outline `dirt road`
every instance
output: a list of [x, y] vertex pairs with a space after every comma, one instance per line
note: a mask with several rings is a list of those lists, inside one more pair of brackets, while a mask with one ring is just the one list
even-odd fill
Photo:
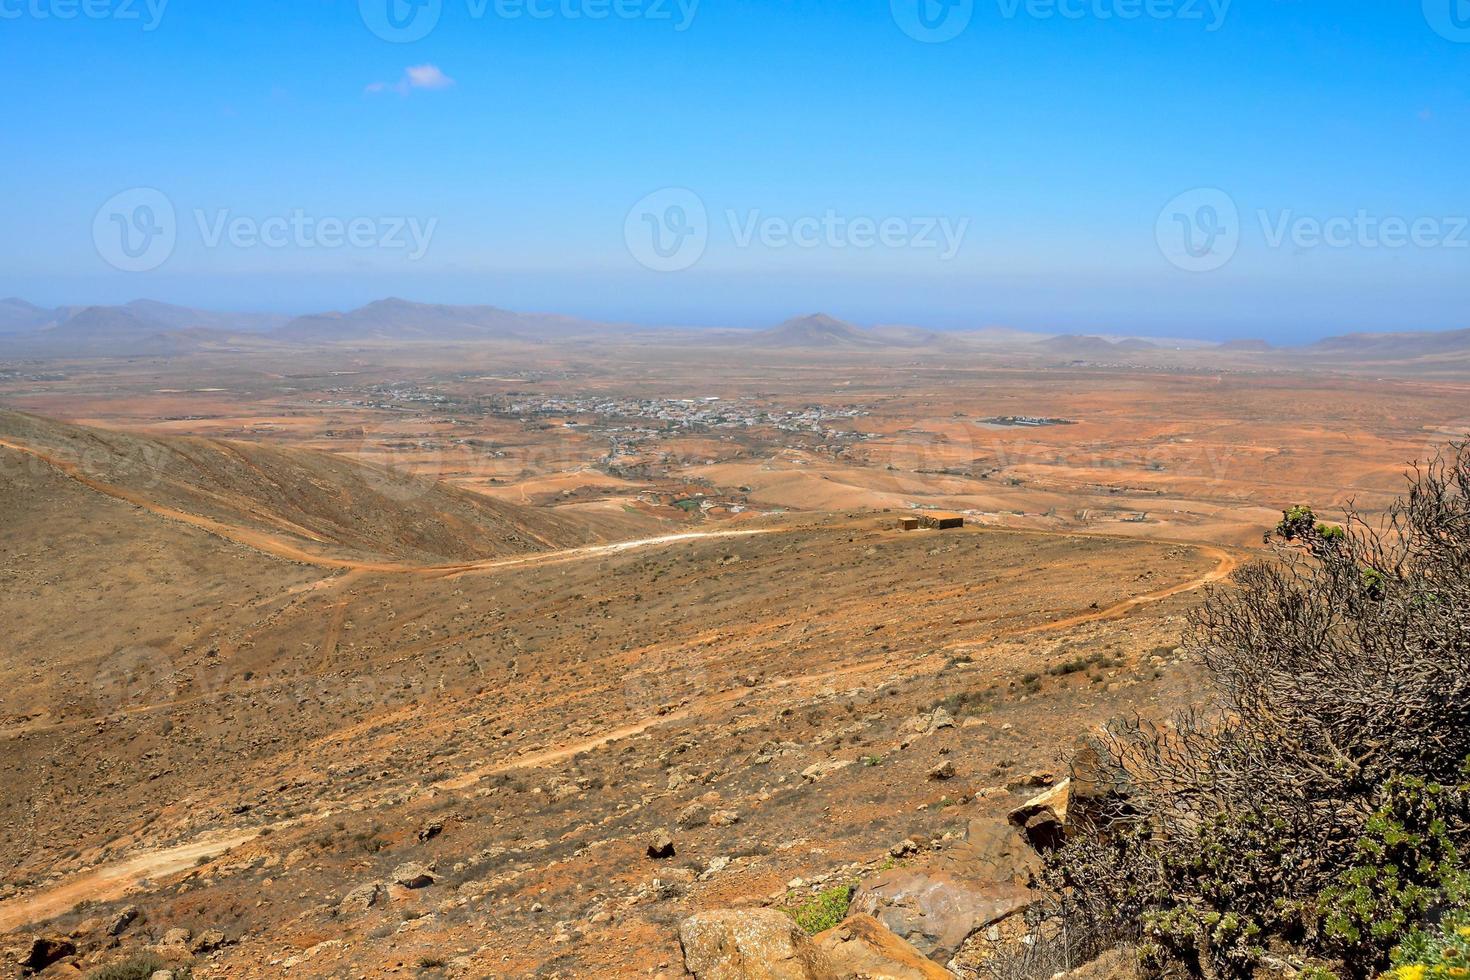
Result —
[[83, 900], [107, 901], [122, 897], [133, 887], [146, 879], [168, 876], [193, 867], [202, 859], [214, 858], [260, 835], [260, 829], [211, 832], [183, 845], [138, 854], [119, 862], [92, 869], [55, 886], [0, 904], [0, 934], [18, 929], [30, 923], [43, 921], [65, 912]]

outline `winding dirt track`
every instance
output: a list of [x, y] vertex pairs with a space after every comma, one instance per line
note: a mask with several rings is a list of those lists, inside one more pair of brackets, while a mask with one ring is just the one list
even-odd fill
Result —
[[[0, 904], [0, 934], [62, 914], [82, 900], [107, 901], [120, 897], [144, 880], [174, 874], [192, 867], [202, 857], [215, 857], [260, 835], [259, 829], [213, 831], [188, 844], [136, 854], [120, 862], [95, 868], [54, 886]], [[444, 790], [466, 789], [487, 777], [511, 771], [546, 767], [636, 736], [652, 728], [683, 721], [750, 694], [744, 689], [716, 693], [674, 712], [652, 715], [588, 738], [475, 769], [435, 785]], [[1203, 545], [1190, 545], [1217, 558], [1217, 568], [1206, 574], [1171, 587], [1132, 598], [1102, 610], [1095, 610], [1029, 628], [1006, 631], [989, 640], [1063, 630], [1085, 624], [1120, 619], [1133, 610], [1199, 589], [1227, 578], [1238, 565], [1238, 559], [1222, 549]], [[891, 657], [882, 657], [800, 676], [774, 679], [771, 686], [786, 687], [818, 684], [895, 666]], [[589, 549], [577, 549], [585, 559]]]
[[386, 574], [404, 574], [449, 578], [506, 568], [574, 561], [694, 540], [744, 537], [777, 532], [772, 528], [682, 533], [505, 558], [433, 565], [398, 562], [365, 561], [330, 556], [306, 550], [295, 543], [264, 531], [233, 525], [159, 504], [131, 491], [92, 479], [74, 464], [20, 444], [0, 439], [0, 447], [29, 455], [51, 466], [67, 477], [95, 492], [141, 508], [159, 517], [189, 525], [216, 536], [278, 558], [327, 569]]
[[116, 863], [95, 868], [52, 887], [0, 905], [0, 934], [18, 929], [30, 923], [43, 921], [65, 912], [83, 900], [106, 901], [120, 897], [133, 887], [146, 879], [174, 874], [192, 868], [202, 859], [212, 859], [259, 836], [260, 829], [215, 831], [205, 834], [187, 844], [138, 854]]
[[[773, 533], [783, 529], [752, 529], [716, 532], [693, 532], [502, 559], [442, 566], [358, 562], [315, 555], [267, 533], [236, 527], [157, 505], [129, 492], [95, 482], [70, 465], [0, 439], [0, 446], [36, 456], [94, 491], [137, 505], [164, 518], [181, 521], [219, 536], [283, 558], [327, 568], [394, 574], [408, 573], [450, 577], [516, 566], [587, 560], [637, 549], [695, 540]], [[200, 858], [213, 858], [259, 836], [260, 829], [214, 830], [189, 843], [133, 855], [121, 861], [91, 869], [58, 884], [0, 904], [0, 934], [51, 918], [85, 900], [106, 901], [121, 897], [144, 880], [171, 875], [192, 867]], [[474, 769], [437, 785], [444, 789], [464, 789], [491, 775], [513, 770], [544, 767], [640, 734], [655, 727], [685, 720], [749, 694], [743, 690], [718, 692], [674, 712], [650, 716], [585, 739]], [[1167, 588], [1137, 596], [1103, 609], [1091, 610], [1036, 626], [1006, 631], [986, 640], [1064, 630], [1090, 623], [1120, 619], [1137, 609], [1225, 580], [1238, 566], [1238, 558], [1223, 549], [1196, 543], [1168, 542], [1194, 548], [1217, 559], [1213, 571]], [[772, 680], [773, 687], [804, 686], [896, 666], [892, 658], [883, 657], [809, 674]], [[323, 651], [330, 658], [346, 608], [345, 602], [336, 610]], [[1023, 533], [1047, 535], [1051, 532], [1029, 530]], [[961, 642], [950, 647], [981, 645]], [[1072, 532], [1055, 536], [1084, 536]]]

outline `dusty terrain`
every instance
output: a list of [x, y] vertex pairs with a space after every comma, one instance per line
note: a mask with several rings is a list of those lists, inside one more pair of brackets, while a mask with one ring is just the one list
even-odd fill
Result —
[[[0, 930], [74, 937], [79, 951], [46, 974], [63, 975], [161, 944], [170, 928], [221, 934], [192, 953], [195, 976], [682, 976], [677, 923], [695, 910], [798, 902], [814, 890], [888, 869], [964, 863], [969, 832], [1030, 796], [1037, 771], [1057, 772], [1078, 735], [1111, 716], [1198, 702], [1193, 670], [1176, 653], [1186, 611], [1260, 542], [1261, 532], [1292, 502], [1379, 507], [1398, 488], [1403, 466], [1464, 426], [1462, 384], [1297, 375], [1038, 369], [919, 356], [904, 364], [798, 353], [742, 358], [506, 346], [495, 350], [348, 350], [283, 361], [231, 355], [11, 365], [0, 423], [0, 563], [7, 639], [0, 699]], [[967, 512], [965, 530], [899, 532], [896, 518], [916, 507]], [[406, 862], [425, 866], [434, 881], [416, 889], [391, 883]], [[650, 858], [649, 834], [670, 830], [674, 856]], [[364, 907], [343, 897], [376, 881], [387, 893]], [[108, 935], [124, 906], [138, 913]], [[933, 729], [936, 707], [955, 721]]]

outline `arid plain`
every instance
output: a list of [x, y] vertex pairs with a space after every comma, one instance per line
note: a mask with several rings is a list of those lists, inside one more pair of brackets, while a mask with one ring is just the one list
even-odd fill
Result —
[[[166, 357], [31, 358], [0, 363], [0, 563], [7, 633], [0, 711], [0, 929], [24, 952], [37, 934], [74, 947], [41, 974], [64, 976], [149, 948], [193, 967], [194, 976], [683, 976], [677, 925], [690, 912], [736, 906], [794, 907], [828, 888], [904, 871], [965, 877], [999, 907], [1014, 898], [1004, 874], [981, 881], [1007, 813], [1061, 773], [1077, 737], [1114, 715], [1163, 713], [1205, 697], [1177, 652], [1188, 609], [1261, 546], [1262, 533], [1293, 503], [1376, 512], [1401, 489], [1405, 466], [1470, 428], [1470, 383], [1449, 374], [1351, 372], [1170, 351], [1117, 361], [924, 349], [736, 348], [609, 341], [219, 348]], [[964, 530], [900, 532], [897, 518], [917, 510], [964, 514]], [[963, 971], [983, 934], [935, 958]], [[650, 856], [650, 835], [667, 831], [673, 854]]]

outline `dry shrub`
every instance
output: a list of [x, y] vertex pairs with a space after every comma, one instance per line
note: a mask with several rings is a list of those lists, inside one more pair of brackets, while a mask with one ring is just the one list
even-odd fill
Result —
[[[1321, 523], [1305, 506], [1291, 509], [1273, 534], [1275, 554], [1240, 570], [1231, 586], [1212, 592], [1193, 618], [1185, 646], [1204, 663], [1211, 696], [1201, 708], [1163, 725], [1137, 720], [1113, 724], [1095, 746], [1131, 782], [1125, 804], [1053, 856], [1046, 877], [1056, 899], [1049, 914], [1074, 934], [1091, 929], [1108, 942], [1138, 942], [1157, 972], [1226, 977], [1326, 963], [1341, 974], [1372, 975], [1411, 923], [1367, 925], [1368, 938], [1351, 946], [1324, 927], [1354, 879], [1382, 872], [1362, 865], [1374, 837], [1404, 809], [1403, 795], [1432, 796], [1451, 862], [1466, 842], [1462, 794], [1436, 795], [1461, 780], [1470, 749], [1470, 446], [1458, 445], [1445, 457], [1412, 473], [1408, 492], [1373, 526], [1351, 511], [1342, 528]], [[1414, 916], [1434, 917], [1448, 900], [1435, 879], [1418, 886]], [[1388, 876], [1411, 877], [1415, 868], [1391, 868]]]

